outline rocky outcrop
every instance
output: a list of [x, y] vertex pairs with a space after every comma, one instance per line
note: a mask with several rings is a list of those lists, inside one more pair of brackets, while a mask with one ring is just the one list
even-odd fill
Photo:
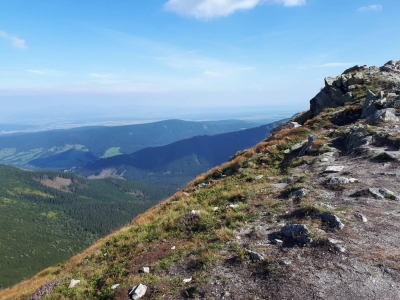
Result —
[[302, 126], [296, 122], [290, 121], [285, 123], [284, 123], [278, 126], [271, 130], [271, 135], [273, 135], [280, 131], [284, 129], [290, 129], [300, 127]]
[[382, 122], [398, 122], [399, 120], [396, 116], [396, 110], [393, 108], [385, 108], [387, 109], [378, 110], [367, 119], [367, 123], [371, 125], [376, 125]]
[[310, 116], [313, 117], [321, 113], [326, 108], [335, 108], [354, 101], [354, 92], [360, 90], [364, 84], [370, 84], [374, 81], [378, 81], [385, 82], [385, 89], [392, 90], [388, 93], [377, 91], [378, 95], [372, 91], [368, 92], [362, 112], [362, 118], [366, 118], [371, 115], [377, 110], [381, 109], [394, 107], [394, 101], [390, 101], [389, 97], [396, 98], [398, 92], [400, 92], [400, 61], [390, 61], [383, 66], [379, 68], [378, 67], [356, 66], [348, 69], [342, 74], [336, 77], [329, 77], [325, 78], [325, 86], [321, 90], [310, 102]]
[[400, 73], [400, 61], [396, 61], [392, 60], [388, 62], [385, 65], [380, 68], [381, 71], [396, 72]]

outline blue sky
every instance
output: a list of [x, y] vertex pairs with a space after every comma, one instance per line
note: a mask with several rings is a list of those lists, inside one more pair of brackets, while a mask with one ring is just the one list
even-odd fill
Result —
[[150, 1], [128, 0], [111, 1], [107, 0], [0, 0], [0, 100], [3, 110], [32, 110], [44, 107], [74, 105], [127, 107], [137, 105], [155, 106], [159, 105], [180, 107], [269, 106], [273, 109], [285, 107], [295, 110], [306, 109], [309, 101], [323, 84], [323, 77], [338, 75], [345, 69], [356, 64], [381, 65], [392, 59], [400, 60], [400, 24], [397, 20], [400, 12], [399, 0], [211, 0], [154, 0]]

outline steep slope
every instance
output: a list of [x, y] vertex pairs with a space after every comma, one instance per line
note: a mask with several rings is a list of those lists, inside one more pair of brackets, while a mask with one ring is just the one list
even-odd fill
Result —
[[177, 188], [181, 188], [200, 174], [224, 162], [232, 156], [238, 151], [251, 147], [267, 137], [274, 126], [281, 122], [277, 122], [270, 124], [245, 130], [211, 136], [198, 136], [176, 142], [165, 146], [159, 147], [146, 148], [129, 155], [121, 155], [105, 159], [101, 159], [86, 165], [77, 171], [80, 175], [92, 176], [88, 178], [100, 178], [111, 175], [122, 177], [126, 179], [159, 185]]
[[131, 153], [147, 147], [161, 146], [184, 139], [199, 135], [211, 135], [225, 133], [258, 126], [258, 124], [246, 121], [234, 120], [199, 122], [193, 122], [178, 120], [168, 120], [152, 123], [125, 126], [105, 127], [84, 127], [65, 130], [57, 130], [4, 136], [0, 136], [0, 163], [17, 167], [62, 170], [81, 165], [101, 157], [107, 157], [124, 153]]
[[163, 190], [155, 186], [147, 186], [143, 184], [114, 179], [108, 180], [90, 180], [74, 175], [58, 173], [52, 173], [28, 172], [0, 165], [0, 287], [7, 287], [33, 275], [41, 269], [64, 261], [88, 246], [95, 240], [128, 223], [133, 217], [149, 208], [168, 195], [168, 191]]
[[[324, 101], [311, 100], [310, 110], [293, 119], [265, 141], [196, 179], [181, 192], [136, 218], [132, 224], [102, 240], [71, 260], [63, 267], [55, 267], [44, 271], [33, 278], [14, 287], [0, 292], [1, 299], [23, 299], [33, 295], [33, 299], [297, 299], [400, 299], [400, 252], [398, 246], [400, 235], [400, 188], [397, 183], [399, 172], [400, 121], [397, 117], [400, 100], [400, 62], [392, 61], [380, 68], [356, 67], [331, 80], [326, 80], [326, 87], [315, 97]], [[139, 290], [146, 292], [142, 297], [128, 297]], [[355, 80], [354, 86], [344, 84], [343, 78]], [[74, 287], [68, 288], [72, 279], [80, 280]]]

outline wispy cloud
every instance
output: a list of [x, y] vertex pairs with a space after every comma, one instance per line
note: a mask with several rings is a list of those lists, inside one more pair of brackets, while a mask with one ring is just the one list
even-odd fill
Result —
[[297, 31], [299, 30], [287, 30], [289, 31], [274, 32], [268, 33], [261, 35], [253, 36], [245, 38], [235, 41], [235, 43], [240, 43], [246, 41], [262, 38], [272, 36], [280, 35]]
[[297, 69], [302, 70], [310, 69], [315, 68], [326, 68], [345, 67], [352, 66], [356, 65], [356, 63], [338, 62], [330, 62], [328, 63], [321, 64], [307, 65], [303, 65], [297, 66]]
[[191, 17], [198, 19], [210, 19], [218, 17], [225, 17], [237, 11], [243, 11], [252, 9], [262, 3], [270, 3], [281, 4], [287, 7], [299, 6], [305, 4], [307, 0], [168, 0], [164, 7], [168, 11], [176, 13], [180, 15]]
[[87, 75], [94, 81], [94, 82], [102, 84], [111, 84], [124, 83], [128, 83], [128, 80], [122, 79], [117, 76], [117, 75], [110, 73], [91, 73]]
[[35, 74], [40, 75], [46, 75], [46, 72], [41, 70], [27, 69], [29, 70], [25, 70], [26, 72]]
[[359, 12], [370, 12], [370, 11], [374, 12], [378, 12], [382, 10], [383, 6], [379, 4], [376, 4], [372, 5], [360, 7], [358, 9]]
[[222, 75], [221, 73], [213, 71], [206, 71], [202, 74], [208, 77], [221, 77]]
[[0, 31], [0, 37], [6, 40], [11, 43], [11, 46], [16, 49], [27, 49], [26, 42], [26, 41], [8, 33], [3, 31]]

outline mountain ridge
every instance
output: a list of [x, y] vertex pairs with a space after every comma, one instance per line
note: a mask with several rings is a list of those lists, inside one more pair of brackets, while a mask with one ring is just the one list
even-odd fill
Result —
[[295, 117], [274, 134], [251, 149], [238, 153], [229, 161], [198, 177], [183, 190], [134, 219], [132, 224], [99, 241], [89, 249], [70, 260], [64, 267], [53, 267], [14, 287], [0, 292], [4, 299], [102, 299], [334, 299], [400, 299], [400, 254], [398, 247], [400, 221], [399, 216], [400, 190], [394, 178], [400, 177], [399, 167], [400, 123], [400, 61], [391, 61], [380, 67], [355, 67], [332, 79], [326, 79], [324, 88], [310, 103], [310, 110]]

